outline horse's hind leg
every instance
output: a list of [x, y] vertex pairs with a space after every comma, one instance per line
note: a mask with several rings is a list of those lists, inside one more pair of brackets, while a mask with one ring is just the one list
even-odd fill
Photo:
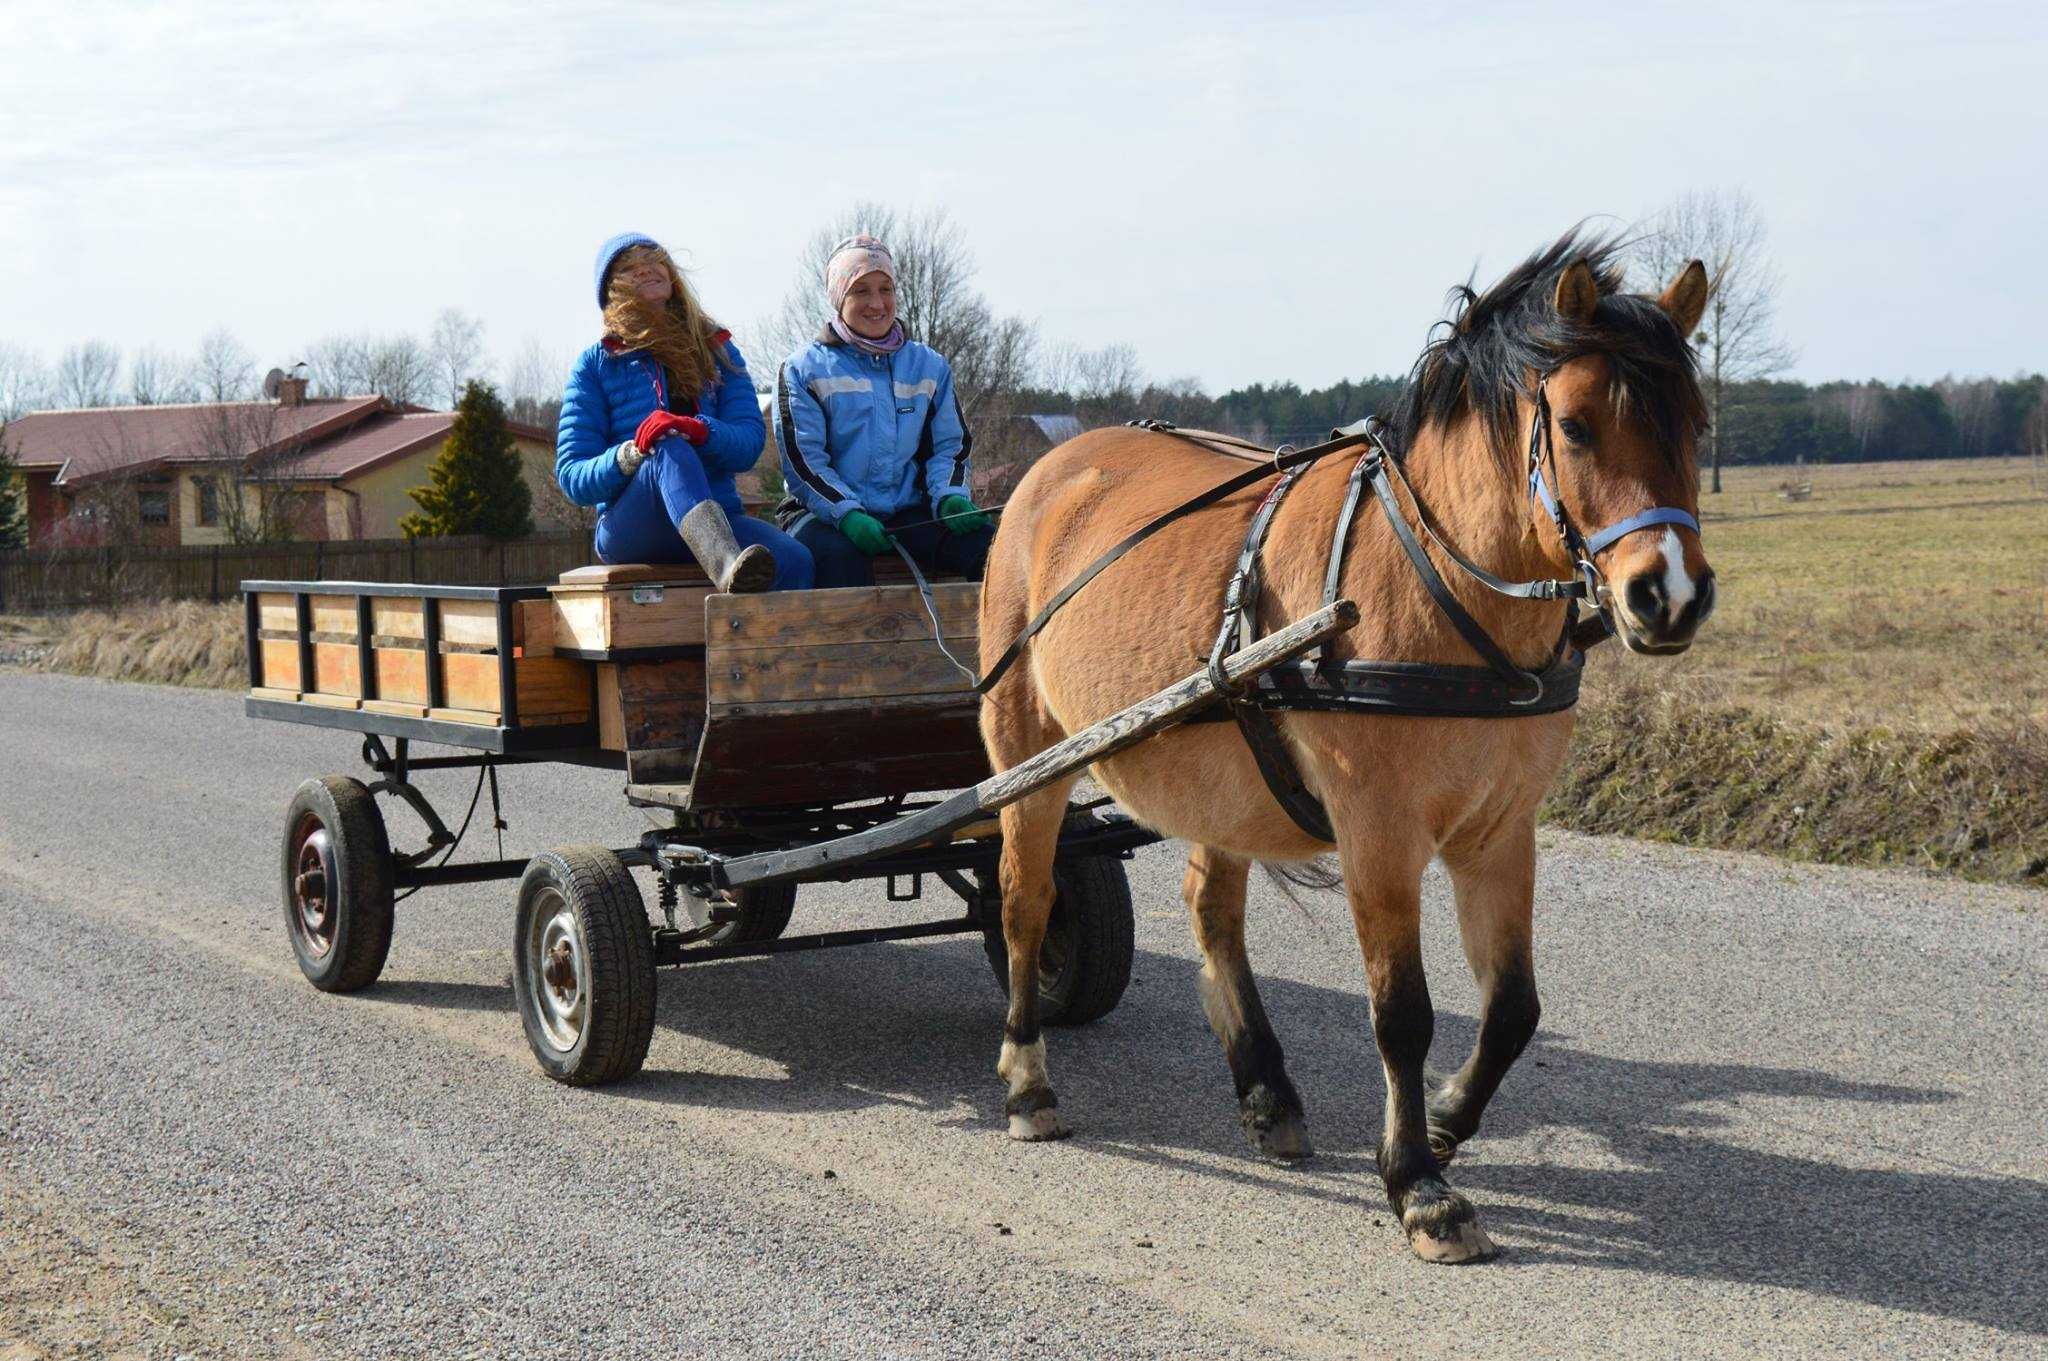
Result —
[[1454, 881], [1463, 947], [1482, 994], [1482, 1017], [1478, 1041], [1464, 1065], [1430, 1100], [1428, 1110], [1430, 1144], [1440, 1161], [1449, 1162], [1459, 1144], [1476, 1133], [1483, 1111], [1536, 1029], [1540, 1012], [1532, 965], [1532, 911], [1535, 863], [1534, 818], [1517, 817], [1479, 845], [1446, 847], [1445, 858]]
[[1055, 893], [1052, 871], [1069, 792], [1075, 782], [1071, 778], [1001, 810], [1003, 841], [999, 867], [1003, 926], [1009, 966], [1009, 1005], [997, 1070], [1009, 1087], [1005, 1107], [1011, 1139], [1034, 1141], [1062, 1138], [1069, 1132], [1058, 1118], [1056, 1098], [1048, 1080], [1040, 1021], [1039, 966], [1042, 946]]
[[1494, 1251], [1469, 1201], [1449, 1187], [1429, 1143], [1424, 1098], [1424, 1067], [1433, 1033], [1433, 1011], [1424, 974], [1420, 943], [1420, 876], [1430, 848], [1388, 833], [1408, 819], [1387, 817], [1383, 808], [1369, 818], [1362, 809], [1347, 817], [1336, 807], [1339, 847], [1352, 912], [1365, 963], [1375, 1038], [1382, 1058], [1387, 1090], [1385, 1126], [1377, 1160], [1390, 1203], [1415, 1253], [1426, 1260], [1450, 1263], [1476, 1260]]
[[1244, 946], [1245, 903], [1249, 861], [1199, 843], [1191, 849], [1183, 890], [1204, 960], [1199, 984], [1205, 1012], [1226, 1053], [1239, 1100], [1242, 1125], [1253, 1146], [1265, 1156], [1290, 1160], [1305, 1158], [1311, 1153], [1301, 1099], [1284, 1069], [1283, 1055], [1257, 991]]

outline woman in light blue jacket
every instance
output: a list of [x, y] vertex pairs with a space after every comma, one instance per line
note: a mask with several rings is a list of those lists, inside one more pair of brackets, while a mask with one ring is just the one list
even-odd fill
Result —
[[989, 517], [974, 506], [970, 481], [971, 436], [961, 416], [949, 364], [936, 351], [907, 337], [896, 313], [896, 267], [887, 246], [864, 233], [839, 242], [825, 266], [825, 287], [833, 316], [816, 340], [787, 359], [779, 371], [773, 402], [775, 433], [784, 479], [800, 510], [784, 526], [812, 554], [817, 587], [872, 585], [871, 559], [900, 545], [923, 567], [980, 579], [992, 534]]
[[812, 584], [812, 563], [807, 549], [772, 526], [744, 515], [733, 478], [759, 460], [766, 434], [753, 383], [729, 334], [707, 318], [666, 251], [645, 235], [630, 232], [607, 241], [596, 258], [595, 283], [606, 334], [579, 356], [566, 386], [558, 428], [557, 481], [575, 504], [601, 507], [595, 547], [605, 563], [698, 561], [720, 590], [802, 589]]

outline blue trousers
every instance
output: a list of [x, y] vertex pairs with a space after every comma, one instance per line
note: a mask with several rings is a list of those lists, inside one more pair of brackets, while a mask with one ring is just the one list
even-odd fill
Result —
[[[990, 526], [958, 536], [933, 523], [929, 508], [913, 505], [881, 519], [885, 528], [901, 543], [923, 570], [956, 573], [976, 582], [982, 579], [985, 561], [994, 534]], [[872, 560], [832, 524], [808, 515], [794, 526], [796, 542], [809, 551], [815, 566], [815, 584], [819, 589], [873, 585]]]
[[812, 553], [800, 542], [763, 521], [741, 514], [737, 504], [714, 496], [697, 450], [677, 436], [661, 440], [639, 467], [623, 492], [602, 512], [594, 539], [597, 556], [604, 563], [678, 563], [695, 561], [677, 526], [684, 515], [704, 500], [718, 499], [725, 509], [736, 539], [742, 547], [761, 545], [768, 548], [777, 566], [772, 590], [800, 590], [812, 587], [814, 574]]

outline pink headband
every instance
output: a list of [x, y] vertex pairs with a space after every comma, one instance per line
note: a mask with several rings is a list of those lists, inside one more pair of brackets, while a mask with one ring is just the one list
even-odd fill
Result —
[[858, 279], [871, 272], [883, 272], [894, 282], [896, 278], [896, 266], [888, 247], [876, 238], [865, 233], [860, 233], [842, 240], [835, 245], [826, 265], [824, 281], [830, 304], [835, 314], [840, 310], [847, 294]]

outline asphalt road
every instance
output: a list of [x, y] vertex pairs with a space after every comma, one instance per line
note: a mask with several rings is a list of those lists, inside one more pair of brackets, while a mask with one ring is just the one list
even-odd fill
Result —
[[[1297, 911], [1256, 880], [1252, 952], [1320, 1152], [1298, 1170], [1258, 1162], [1242, 1144], [1224, 1063], [1198, 1006], [1173, 846], [1151, 847], [1131, 864], [1140, 948], [1131, 992], [1102, 1024], [1049, 1036], [1050, 1070], [1075, 1139], [1026, 1147], [1003, 1137], [999, 998], [977, 942], [956, 938], [666, 971], [648, 1071], [614, 1090], [571, 1092], [544, 1081], [526, 1051], [509, 989], [510, 885], [428, 891], [405, 903], [384, 981], [358, 997], [326, 997], [300, 980], [283, 936], [274, 865], [284, 806], [300, 779], [357, 765], [347, 736], [244, 719], [238, 697], [0, 672], [0, 1357], [64, 1355], [939, 1357], [2041, 1355], [2048, 1350], [2047, 902], [2038, 894], [1559, 835], [1545, 837], [1537, 939], [1545, 1026], [1453, 1171], [1503, 1253], [1481, 1267], [1431, 1268], [1406, 1253], [1372, 1172], [1381, 1087], [1349, 917], [1334, 897]], [[608, 773], [542, 766], [507, 773], [508, 855], [573, 841], [629, 842], [639, 822]], [[1441, 879], [1431, 877], [1427, 919], [1439, 1065], [1455, 1064], [1474, 1036], [1473, 1005]], [[861, 887], [803, 890], [798, 928], [858, 924], [909, 911]], [[452, 775], [433, 786], [459, 815], [469, 783]]]

